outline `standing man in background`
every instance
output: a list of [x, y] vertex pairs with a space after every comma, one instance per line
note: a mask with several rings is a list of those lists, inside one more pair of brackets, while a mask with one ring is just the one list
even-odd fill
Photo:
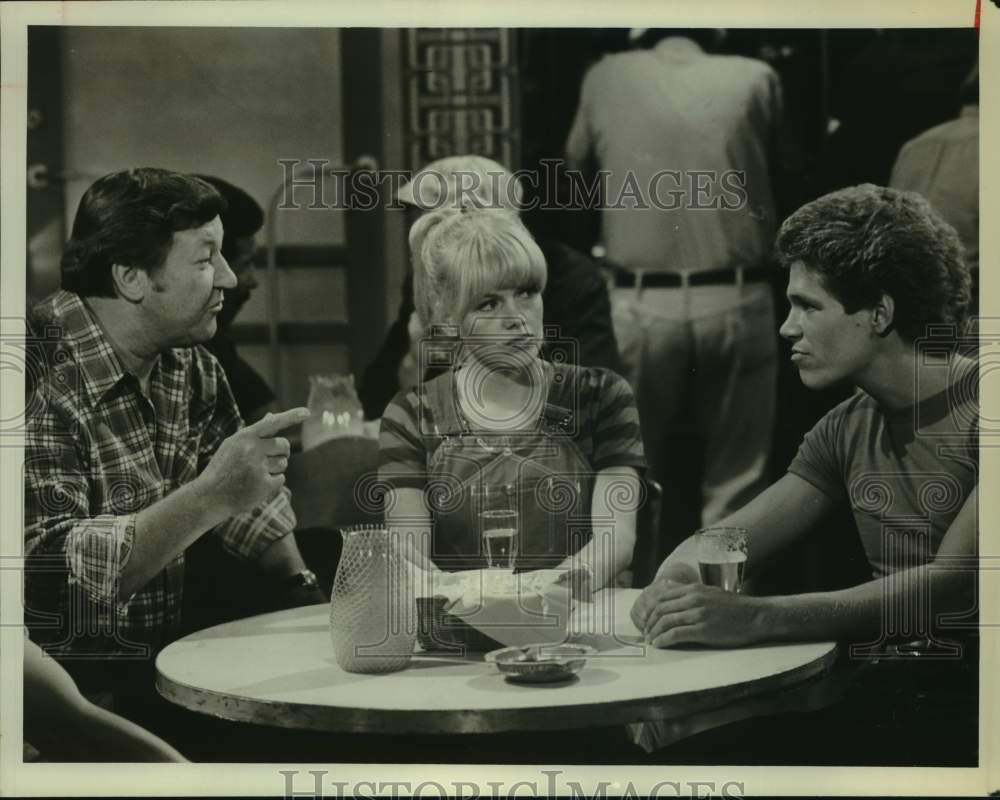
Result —
[[[768, 255], [777, 224], [772, 182], [781, 133], [782, 93], [777, 74], [765, 63], [744, 57], [711, 55], [704, 50], [717, 35], [715, 31], [649, 31], [634, 34], [642, 49], [606, 56], [585, 74], [579, 105], [566, 145], [569, 167], [589, 171], [596, 165], [602, 188], [602, 240], [613, 268], [612, 317], [625, 368], [636, 395], [651, 476], [664, 484], [666, 509], [687, 499], [669, 496], [680, 437], [696, 433], [702, 450], [700, 522], [709, 525], [741, 506], [767, 485], [766, 470], [774, 423], [777, 372], [774, 304], [768, 280], [772, 273]], [[660, 552], [668, 552], [674, 544], [668, 531], [672, 514], [665, 514]]]
[[977, 65], [963, 83], [959, 93], [960, 111], [958, 117], [925, 131], [905, 144], [901, 149], [892, 170], [890, 187], [920, 193], [955, 228], [962, 242], [972, 278], [972, 298], [970, 307], [974, 317], [979, 314], [979, 81]]

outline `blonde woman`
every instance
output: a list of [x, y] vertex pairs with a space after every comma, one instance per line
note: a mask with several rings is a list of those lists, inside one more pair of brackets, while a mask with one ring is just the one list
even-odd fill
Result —
[[514, 213], [495, 210], [436, 211], [419, 219], [410, 231], [416, 309], [423, 327], [433, 335], [420, 350], [426, 365], [448, 365], [447, 372], [393, 398], [381, 421], [379, 477], [391, 488], [386, 497], [386, 522], [418, 531], [423, 555], [444, 571], [486, 567], [477, 514], [489, 508], [504, 507], [518, 511], [517, 571], [564, 567], [588, 578], [573, 584], [584, 594], [608, 584], [630, 564], [635, 536], [635, 512], [641, 489], [639, 477], [645, 466], [637, 414], [631, 390], [622, 378], [610, 370], [547, 362], [540, 358], [546, 264], [538, 246]]

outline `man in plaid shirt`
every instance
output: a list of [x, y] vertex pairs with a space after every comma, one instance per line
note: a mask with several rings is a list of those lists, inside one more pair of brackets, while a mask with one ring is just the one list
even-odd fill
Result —
[[63, 288], [35, 308], [35, 323], [43, 339], [54, 338], [29, 404], [25, 460], [26, 620], [33, 638], [84, 680], [135, 658], [145, 663], [174, 636], [180, 620], [185, 548], [211, 530], [230, 552], [257, 562], [265, 579], [284, 589], [283, 605], [323, 601], [291, 535], [295, 521], [283, 483], [290, 443], [276, 434], [309, 416], [304, 408], [270, 415], [245, 428], [220, 365], [200, 344], [214, 335], [223, 292], [237, 281], [221, 253], [223, 201], [213, 187], [196, 178], [158, 169], [135, 169], [108, 175], [94, 183], [82, 198], [62, 264]]

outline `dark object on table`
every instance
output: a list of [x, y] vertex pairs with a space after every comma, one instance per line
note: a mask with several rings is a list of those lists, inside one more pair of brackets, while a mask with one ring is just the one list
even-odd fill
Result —
[[445, 607], [448, 601], [446, 597], [437, 596], [429, 598], [417, 598], [418, 626], [417, 640], [423, 650], [432, 653], [455, 655], [462, 655], [466, 652], [487, 652], [502, 648], [503, 644], [484, 634], [455, 616], [446, 612]]

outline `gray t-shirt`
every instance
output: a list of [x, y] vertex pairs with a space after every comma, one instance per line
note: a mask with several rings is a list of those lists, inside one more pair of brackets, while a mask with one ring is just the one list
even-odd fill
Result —
[[973, 368], [942, 392], [901, 411], [885, 413], [871, 397], [860, 390], [826, 414], [806, 436], [788, 471], [808, 481], [838, 503], [849, 503], [867, 556], [876, 578], [932, 560], [948, 528], [978, 480], [978, 375]]

